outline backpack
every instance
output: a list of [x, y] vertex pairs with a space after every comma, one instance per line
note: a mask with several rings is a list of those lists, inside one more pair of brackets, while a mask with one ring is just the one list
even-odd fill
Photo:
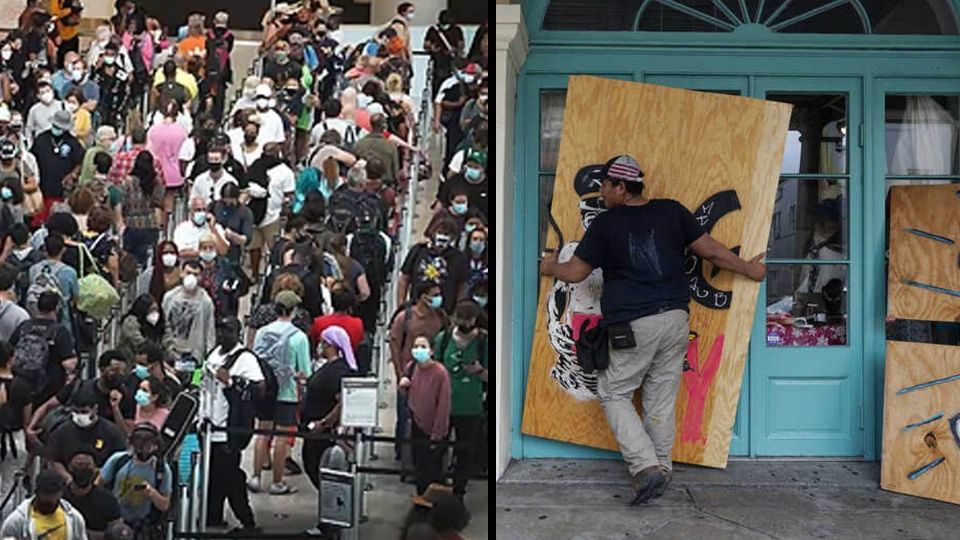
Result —
[[[241, 354], [249, 353], [254, 355], [264, 377], [263, 381], [249, 384], [241, 390], [236, 389], [234, 385], [226, 389], [224, 393], [229, 403], [228, 426], [233, 428], [238, 427], [253, 429], [257, 403], [274, 403], [278, 394], [278, 382], [272, 367], [249, 349], [242, 348], [228, 356], [221, 367], [228, 371], [233, 367]], [[235, 449], [241, 451], [247, 447], [253, 434], [242, 435], [228, 434], [228, 443]]]
[[386, 262], [387, 252], [387, 245], [378, 229], [363, 225], [350, 237], [347, 248], [348, 255], [360, 263], [364, 268], [371, 291], [379, 292], [386, 280], [388, 270]]
[[48, 263], [41, 267], [39, 272], [34, 280], [29, 285], [26, 292], [26, 306], [31, 315], [38, 315], [37, 300], [42, 293], [48, 291], [57, 294], [61, 299], [60, 305], [62, 306], [64, 296], [62, 292], [57, 278], [52, 269], [52, 264]]
[[17, 268], [17, 276], [15, 280], [15, 288], [18, 298], [26, 302], [27, 291], [31, 284], [29, 276], [29, 270], [32, 265], [42, 260], [42, 255], [39, 250], [31, 248], [21, 257], [15, 253], [11, 253], [6, 262]]
[[326, 222], [326, 226], [332, 231], [347, 234], [355, 232], [358, 226], [358, 222], [356, 214], [353, 208], [343, 205], [338, 205], [330, 208]]
[[84, 275], [78, 280], [78, 292], [76, 305], [79, 310], [98, 320], [102, 321], [108, 318], [113, 310], [121, 301], [118, 293], [111, 283], [100, 274], [95, 260], [90, 250], [85, 244], [81, 243], [80, 264], [80, 274], [83, 275], [83, 260], [88, 257], [94, 264], [94, 272]]
[[272, 373], [277, 384], [277, 391], [279, 391], [279, 380], [291, 381], [294, 377], [294, 372], [288, 360], [288, 348], [289, 340], [300, 330], [292, 324], [288, 329], [282, 330], [259, 331], [255, 343], [253, 353], [263, 367], [265, 363]]
[[15, 376], [22, 377], [31, 383], [34, 388], [39, 389], [45, 387], [48, 381], [47, 376], [47, 367], [50, 351], [54, 347], [56, 335], [60, 328], [59, 323], [44, 325], [31, 320], [21, 322], [19, 338], [14, 351], [15, 362], [12, 371]]
[[226, 32], [219, 36], [212, 30], [207, 31], [207, 46], [209, 51], [212, 47], [213, 54], [207, 54], [206, 71], [206, 76], [210, 78], [228, 78], [228, 66], [230, 58], [229, 54], [229, 44], [226, 38], [229, 34]]

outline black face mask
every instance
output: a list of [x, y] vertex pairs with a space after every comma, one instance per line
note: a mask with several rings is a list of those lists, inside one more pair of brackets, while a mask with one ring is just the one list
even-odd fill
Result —
[[252, 134], [248, 133], [244, 133], [244, 140], [247, 144], [251, 144], [255, 142], [257, 138], [257, 134], [256, 133]]
[[457, 326], [457, 327], [460, 332], [465, 335], [468, 334], [473, 331], [474, 327], [472, 326], [466, 326], [461, 324]]
[[223, 164], [218, 162], [214, 162], [216, 163], [209, 163], [209, 167], [212, 172], [216, 172], [220, 171], [223, 167]]
[[91, 468], [80, 468], [76, 469], [71, 469], [70, 473], [73, 479], [73, 484], [77, 487], [83, 489], [88, 487], [92, 484], [96, 474], [95, 470]]
[[124, 378], [122, 374], [110, 374], [105, 381], [107, 385], [110, 389], [119, 389], [123, 384], [123, 380]]
[[236, 346], [239, 341], [237, 336], [232, 333], [222, 333], [217, 336], [220, 345], [223, 351], [230, 351]]

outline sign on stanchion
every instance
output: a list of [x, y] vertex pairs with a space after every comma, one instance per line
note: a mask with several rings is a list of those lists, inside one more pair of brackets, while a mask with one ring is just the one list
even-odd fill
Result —
[[377, 427], [378, 411], [377, 378], [343, 378], [342, 383], [342, 403], [340, 424], [345, 427], [372, 428]]
[[320, 473], [320, 522], [346, 528], [355, 528], [354, 517], [354, 485], [355, 475], [351, 472], [321, 468]]

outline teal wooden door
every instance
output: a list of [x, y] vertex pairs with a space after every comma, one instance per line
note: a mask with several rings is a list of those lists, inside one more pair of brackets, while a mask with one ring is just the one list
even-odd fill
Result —
[[862, 194], [862, 81], [855, 78], [754, 78], [750, 92], [754, 97], [794, 104], [772, 221], [767, 259], [768, 275], [762, 286], [751, 340], [749, 369], [750, 391], [750, 454], [757, 456], [861, 456], [863, 452], [862, 394], [863, 351]]
[[[694, 90], [745, 96], [749, 94], [749, 78], [745, 76], [717, 76], [666, 74], [662, 75], [654, 74], [645, 74], [644, 82]], [[737, 414], [730, 447], [730, 454], [736, 456], [746, 456], [750, 454], [749, 422], [750, 406], [750, 400], [749, 369], [745, 369]], [[749, 367], [750, 360], [748, 356], [747, 363]]]

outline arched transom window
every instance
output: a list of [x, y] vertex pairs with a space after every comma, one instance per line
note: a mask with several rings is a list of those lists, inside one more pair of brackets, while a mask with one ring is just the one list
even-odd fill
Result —
[[550, 0], [543, 23], [544, 30], [606, 30], [664, 32], [734, 32], [747, 28], [781, 33], [958, 35], [957, 18], [950, 0]]

